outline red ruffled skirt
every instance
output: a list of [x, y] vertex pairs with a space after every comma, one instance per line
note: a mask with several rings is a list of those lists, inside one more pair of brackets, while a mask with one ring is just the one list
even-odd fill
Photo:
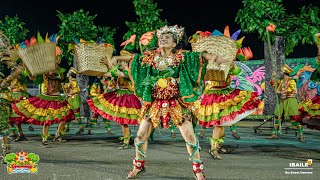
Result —
[[[27, 93], [22, 91], [20, 92], [11, 92], [11, 96], [13, 100], [12, 104], [14, 104], [20, 101], [21, 100], [26, 99], [31, 97], [32, 96]], [[21, 124], [23, 121], [21, 116], [16, 113], [12, 110], [12, 111], [9, 117], [10, 122], [14, 123], [15, 124]]]
[[201, 99], [196, 102], [196, 106], [198, 109], [198, 120], [200, 125], [204, 127], [223, 126], [229, 126], [239, 121], [249, 115], [253, 113], [257, 108], [261, 101], [258, 97], [257, 92], [253, 92], [236, 89], [223, 89], [221, 90], [206, 90], [204, 94]]
[[126, 90], [118, 90], [116, 91], [108, 92], [92, 98], [88, 100], [88, 102], [89, 106], [92, 111], [92, 112], [100, 114], [103, 118], [113, 121], [115, 121], [119, 124], [124, 124], [137, 125], [138, 123], [138, 119], [140, 114], [141, 106], [140, 100], [136, 97], [132, 91]]
[[61, 96], [47, 96], [40, 94], [40, 95], [31, 97], [24, 99], [12, 104], [12, 107], [15, 113], [22, 117], [21, 119], [22, 123], [30, 123], [36, 125], [51, 125], [55, 123], [59, 123], [62, 121], [71, 122], [74, 118], [74, 113], [65, 98]]
[[302, 104], [299, 110], [301, 113], [301, 118], [303, 123], [307, 125], [307, 127], [311, 129], [315, 129], [320, 130], [320, 97], [319, 95], [303, 103]]

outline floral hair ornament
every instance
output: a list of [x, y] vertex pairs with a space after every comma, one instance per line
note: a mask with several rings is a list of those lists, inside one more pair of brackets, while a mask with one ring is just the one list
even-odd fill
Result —
[[171, 26], [167, 26], [167, 25], [163, 27], [158, 30], [157, 31], [157, 36], [159, 40], [159, 37], [163, 34], [168, 33], [172, 33], [175, 37], [176, 35], [177, 40], [177, 43], [179, 43], [182, 39], [184, 32], [184, 27], [178, 27], [178, 25]]

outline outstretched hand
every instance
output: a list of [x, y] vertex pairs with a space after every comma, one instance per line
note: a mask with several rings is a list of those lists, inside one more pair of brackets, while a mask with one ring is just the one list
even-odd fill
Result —
[[209, 53], [205, 53], [204, 56], [205, 59], [207, 60], [209, 64], [213, 64], [214, 63], [220, 65], [220, 64], [228, 62], [228, 61], [225, 57], [219, 56]]
[[106, 57], [104, 57], [100, 60], [100, 64], [103, 65], [108, 65], [109, 61], [110, 60]]
[[100, 64], [105, 65], [107, 65], [109, 69], [111, 69], [116, 66], [117, 61], [115, 57], [113, 57], [110, 59], [106, 57], [104, 57], [100, 60]]
[[227, 63], [228, 65], [228, 59], [226, 59], [226, 58], [221, 56], [217, 56], [215, 60], [216, 63], [220, 65], [220, 64]]

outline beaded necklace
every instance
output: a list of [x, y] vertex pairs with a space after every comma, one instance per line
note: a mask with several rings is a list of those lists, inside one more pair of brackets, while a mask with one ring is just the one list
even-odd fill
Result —
[[174, 61], [174, 55], [172, 54], [168, 55], [170, 56], [165, 57], [160, 54], [158, 56], [157, 54], [154, 58], [155, 65], [159, 70], [163, 70], [170, 66], [172, 66]]

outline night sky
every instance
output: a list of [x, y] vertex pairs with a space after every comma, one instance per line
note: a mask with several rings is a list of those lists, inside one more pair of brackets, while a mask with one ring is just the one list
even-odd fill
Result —
[[[113, 27], [117, 27], [118, 29], [114, 38], [116, 47], [119, 51], [121, 49], [120, 44], [123, 40], [122, 38], [124, 34], [128, 29], [124, 21], [134, 21], [137, 17], [134, 12], [132, 0], [115, 0], [110, 1], [94, 0], [36, 0], [1, 0], [0, 9], [0, 19], [4, 19], [5, 15], [13, 16], [18, 15], [20, 19], [26, 23], [26, 27], [30, 30], [28, 37], [35, 36], [38, 30], [42, 34], [48, 33], [50, 34], [57, 33], [59, 21], [56, 10], [66, 13], [71, 13], [77, 10], [82, 9], [90, 12], [91, 15], [97, 14], [95, 21], [96, 25]], [[241, 0], [223, 0], [219, 1], [213, 0], [207, 0], [195, 1], [191, 3], [184, 0], [154, 0], [158, 5], [158, 9], [162, 9], [161, 18], [166, 20], [172, 25], [178, 24], [185, 27], [187, 34], [190, 36], [198, 30], [205, 31], [212, 31], [216, 29], [223, 32], [225, 26], [229, 25], [231, 34], [241, 27], [234, 22], [237, 12], [242, 6]], [[254, 59], [263, 59], [263, 44], [256, 34], [247, 34], [241, 33], [239, 37], [245, 36], [243, 46], [249, 46], [252, 50], [254, 54]], [[299, 12], [299, 8], [305, 5], [313, 4], [320, 7], [320, 0], [284, 0], [284, 5], [289, 13]], [[289, 54], [288, 58], [305, 57], [315, 57], [317, 52], [316, 46], [312, 45], [304, 45], [300, 44], [293, 53]]]

